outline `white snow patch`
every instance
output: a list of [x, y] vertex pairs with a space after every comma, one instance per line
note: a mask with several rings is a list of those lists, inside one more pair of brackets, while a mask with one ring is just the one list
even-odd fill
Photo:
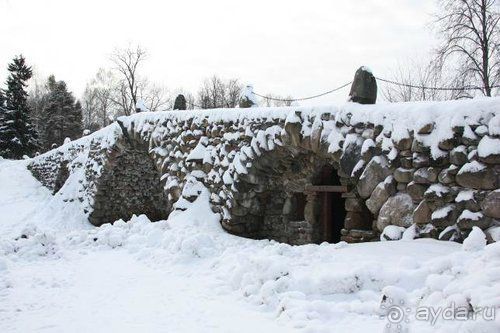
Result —
[[465, 209], [461, 214], [458, 219], [459, 221], [462, 220], [467, 220], [478, 221], [483, 218], [483, 214], [480, 212], [470, 212], [472, 211]]
[[433, 219], [438, 219], [445, 218], [453, 209], [454, 208], [450, 205], [447, 205], [432, 212], [431, 217]]
[[472, 190], [463, 190], [461, 191], [460, 191], [455, 199], [455, 202], [460, 203], [458, 202], [470, 201], [474, 200], [474, 195], [476, 191]]
[[478, 227], [474, 226], [468, 237], [464, 240], [462, 247], [464, 251], [478, 251], [483, 249], [486, 245], [486, 236], [482, 230]]
[[478, 156], [481, 157], [487, 157], [491, 155], [500, 155], [500, 139], [496, 138], [492, 138], [488, 136], [484, 136], [479, 143], [478, 147], [477, 148]]
[[495, 136], [500, 136], [500, 114], [497, 113], [493, 118], [491, 118], [488, 124], [489, 132], [490, 135]]
[[391, 225], [385, 227], [380, 237], [381, 242], [382, 241], [391, 240], [401, 240], [406, 229], [402, 227]]
[[500, 225], [496, 225], [487, 229], [486, 232], [491, 238], [494, 242], [500, 242]]
[[473, 161], [463, 165], [461, 169], [459, 170], [458, 174], [469, 173], [473, 173], [481, 171], [487, 168], [486, 167], [484, 164], [483, 164], [477, 161]]
[[447, 194], [450, 192], [449, 188], [443, 185], [438, 183], [439, 184], [433, 184], [426, 190], [424, 194], [433, 194], [437, 196], [438, 197], [443, 197], [443, 195]]

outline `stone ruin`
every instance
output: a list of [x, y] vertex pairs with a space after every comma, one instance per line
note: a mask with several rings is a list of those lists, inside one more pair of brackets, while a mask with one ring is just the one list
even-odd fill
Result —
[[377, 105], [362, 105], [351, 103], [337, 107], [310, 108], [302, 107], [144, 113], [122, 118], [106, 128], [34, 158], [29, 166], [36, 178], [66, 201], [78, 201], [91, 224], [98, 225], [144, 213], [154, 220], [166, 219], [172, 211], [186, 209], [204, 191], [208, 191], [212, 210], [219, 214], [222, 227], [232, 234], [259, 239], [267, 238], [291, 244], [298, 244], [345, 241], [350, 242], [373, 241], [381, 238], [397, 239], [393, 233], [383, 233], [389, 225], [416, 238], [426, 237], [461, 242], [475, 225], [484, 230], [492, 242], [500, 221], [500, 99], [428, 103]]

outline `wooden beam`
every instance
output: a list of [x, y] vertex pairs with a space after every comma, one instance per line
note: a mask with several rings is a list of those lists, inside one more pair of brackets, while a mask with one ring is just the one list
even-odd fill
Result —
[[305, 187], [305, 191], [308, 192], [327, 192], [344, 193], [348, 192], [348, 190], [347, 186], [343, 186], [325, 185], [310, 185]]

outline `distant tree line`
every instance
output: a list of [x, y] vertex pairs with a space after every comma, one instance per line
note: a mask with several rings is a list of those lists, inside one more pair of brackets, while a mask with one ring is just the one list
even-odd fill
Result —
[[[120, 116], [142, 111], [138, 106], [139, 104], [149, 111], [182, 110], [198, 109], [231, 108], [240, 106], [244, 85], [236, 78], [226, 79], [213, 75], [202, 82], [198, 91], [194, 93], [181, 89], [177, 89], [172, 92], [164, 87], [151, 83], [141, 72], [141, 67], [148, 57], [147, 52], [140, 47], [136, 46], [123, 49], [116, 49], [111, 57], [112, 68], [100, 68], [94, 77], [88, 82], [82, 98], [83, 122], [84, 128], [93, 131], [108, 125]], [[264, 106], [282, 106], [288, 103], [267, 99], [263, 99], [260, 104]], [[270, 95], [268, 97], [280, 97]]]
[[[151, 82], [141, 74], [141, 65], [147, 58], [147, 53], [139, 47], [115, 50], [111, 58], [112, 67], [106, 69], [101, 68], [87, 85], [81, 100], [77, 100], [64, 81], [58, 80], [53, 74], [45, 78], [32, 70], [22, 55], [16, 56], [8, 66], [9, 73], [5, 88], [0, 90], [0, 157], [17, 159], [46, 151], [63, 144], [68, 140], [74, 140], [106, 126], [122, 115], [128, 115], [146, 110], [151, 111], [251, 107], [260, 104], [264, 106], [282, 106], [288, 103], [272, 99], [267, 99], [257, 102], [248, 90], [236, 79], [226, 80], [214, 75], [204, 80], [195, 94], [179, 89], [173, 95], [165, 88]], [[268, 95], [268, 97], [279, 98], [279, 96]]]

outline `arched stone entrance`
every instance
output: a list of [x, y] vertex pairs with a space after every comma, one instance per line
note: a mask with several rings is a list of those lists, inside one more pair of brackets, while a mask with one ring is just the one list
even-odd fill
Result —
[[146, 214], [151, 221], [167, 219], [169, 211], [169, 203], [165, 196], [160, 180], [161, 174], [156, 168], [153, 160], [147, 153], [147, 147], [136, 147], [129, 143], [122, 147], [116, 147], [108, 156], [103, 173], [97, 183], [97, 191], [94, 199], [93, 210], [90, 214], [89, 220], [92, 224], [97, 226], [107, 223], [111, 223], [119, 219], [127, 220], [134, 214]]
[[320, 243], [324, 241], [333, 242], [340, 241], [345, 215], [345, 204], [340, 192], [346, 192], [346, 187], [341, 185], [339, 177], [331, 162], [317, 154], [304, 149], [280, 147], [272, 151], [264, 153], [252, 161], [252, 166], [245, 175], [241, 175], [235, 185], [237, 190], [234, 194], [232, 206], [230, 210], [231, 219], [223, 222], [223, 226], [227, 231], [241, 236], [259, 239], [271, 239], [292, 244]]

